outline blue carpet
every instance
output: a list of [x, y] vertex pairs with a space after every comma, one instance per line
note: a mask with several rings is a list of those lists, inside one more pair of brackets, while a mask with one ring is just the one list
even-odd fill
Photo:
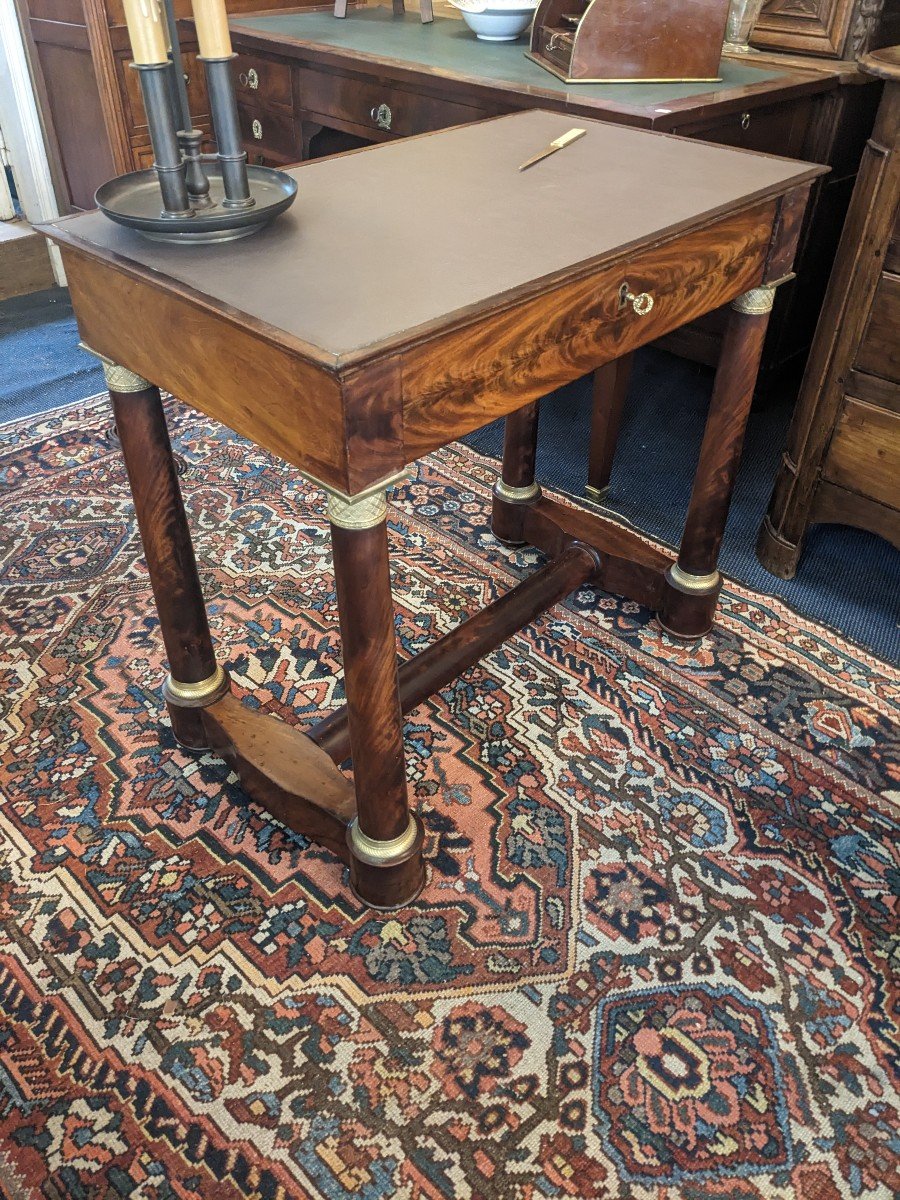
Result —
[[[843, 633], [891, 662], [900, 659], [900, 551], [875, 535], [841, 526], [815, 526], [809, 533], [796, 579], [784, 582], [763, 569], [755, 555], [757, 533], [767, 507], [790, 420], [789, 404], [753, 411], [720, 559], [722, 572], [760, 592], [779, 596], [798, 612]], [[673, 548], [679, 541], [712, 388], [713, 372], [652, 348], [637, 355], [606, 507]], [[537, 462], [538, 479], [581, 498], [587, 470], [591, 399], [589, 377], [558, 390], [542, 402]], [[498, 422], [464, 439], [481, 452], [499, 458], [502, 453], [502, 422]]]
[[[900, 661], [900, 552], [875, 535], [839, 526], [818, 526], [810, 531], [796, 580], [785, 582], [767, 573], [757, 561], [753, 547], [767, 504], [791, 414], [784, 404], [753, 412], [721, 557], [723, 572], [758, 591], [779, 596], [802, 614], [839, 631], [891, 662]], [[651, 348], [638, 354], [612, 480], [609, 507], [651, 535], [674, 547], [678, 541], [712, 385], [712, 372]], [[78, 335], [67, 291], [55, 289], [0, 303], [0, 422], [28, 416], [104, 390], [103, 373], [93, 359], [77, 348]], [[580, 497], [586, 475], [591, 383], [585, 378], [558, 391], [543, 402], [537, 473], [547, 484]], [[465, 440], [481, 452], [500, 457], [503, 425], [495, 423]]]
[[58, 407], [104, 390], [103, 374], [98, 361], [78, 348], [79, 339], [68, 291], [59, 287], [0, 302], [0, 422], [6, 422]]

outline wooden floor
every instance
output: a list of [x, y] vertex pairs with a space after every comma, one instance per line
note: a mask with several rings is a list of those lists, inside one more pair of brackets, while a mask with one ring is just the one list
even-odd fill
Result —
[[0, 221], [0, 300], [41, 290], [54, 286], [54, 278], [46, 241], [41, 235], [35, 233], [26, 221]]

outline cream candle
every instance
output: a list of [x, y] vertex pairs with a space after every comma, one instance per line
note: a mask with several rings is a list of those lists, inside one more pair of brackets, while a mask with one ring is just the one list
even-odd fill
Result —
[[204, 58], [223, 58], [232, 56], [232, 48], [224, 0], [192, 0], [192, 8], [195, 21], [200, 56]]
[[141, 65], [165, 64], [168, 60], [164, 24], [160, 12], [158, 0], [124, 0], [124, 12], [134, 63]]

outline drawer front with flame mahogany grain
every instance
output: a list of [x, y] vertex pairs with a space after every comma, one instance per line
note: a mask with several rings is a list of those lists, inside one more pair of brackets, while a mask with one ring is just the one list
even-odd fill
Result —
[[[404, 437], [406, 458], [411, 460], [521, 406], [586, 373], [602, 362], [613, 360], [714, 308], [718, 308], [762, 280], [771, 238], [776, 205], [769, 203], [722, 220], [709, 230], [684, 235], [551, 290], [491, 318], [410, 351], [403, 356]], [[641, 316], [624, 292], [652, 297], [652, 308]]]

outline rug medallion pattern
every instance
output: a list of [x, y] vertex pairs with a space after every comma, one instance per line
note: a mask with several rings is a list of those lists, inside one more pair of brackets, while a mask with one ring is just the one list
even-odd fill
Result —
[[[640, 606], [583, 588], [409, 716], [406, 738], [411, 796], [427, 830], [428, 887], [409, 911], [377, 915], [352, 899], [341, 864], [250, 804], [220, 760], [178, 749], [161, 709], [162, 650], [128, 492], [103, 397], [0, 432], [0, 1026], [0, 1193], [13, 1198], [168, 1200], [547, 1200], [888, 1200], [900, 1194], [900, 1104], [897, 1093], [899, 672], [772, 600], [729, 585], [715, 633], [692, 649], [670, 642]], [[302, 726], [341, 702], [340, 644], [323, 497], [283, 465], [174, 401], [168, 409], [215, 638], [245, 701]], [[534, 568], [539, 556], [498, 546], [487, 526], [494, 464], [456, 447], [425, 459], [394, 495], [390, 514], [399, 652], [408, 657]]]

